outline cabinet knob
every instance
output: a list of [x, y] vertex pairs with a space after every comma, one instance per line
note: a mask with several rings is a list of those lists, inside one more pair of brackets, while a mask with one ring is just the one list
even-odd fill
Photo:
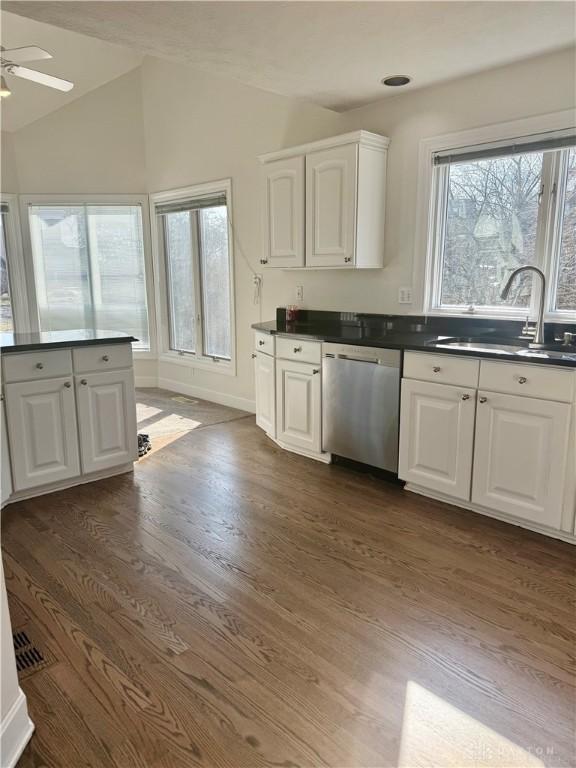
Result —
[[108, 362], [109, 360], [109, 356], [105, 354], [105, 355], [102, 356], [102, 360], [105, 362]]
[[267, 264], [268, 262], [268, 260], [266, 259], [260, 259], [260, 263], [263, 265]]
[[440, 372], [441, 370], [440, 366], [434, 366], [433, 368], [433, 372], [436, 373]]
[[252, 353], [251, 357], [253, 358], [251, 359], [255, 359], [257, 357], [256, 353]]
[[518, 379], [518, 383], [520, 384], [524, 384], [527, 382], [527, 378], [523, 376], [520, 376]]
[[259, 343], [258, 341], [259, 346], [263, 346], [265, 345], [265, 341], [263, 340], [259, 340]]
[[470, 395], [468, 394], [462, 394], [461, 397], [462, 400], [465, 401], [469, 400], [470, 399]]
[[85, 379], [81, 379], [80, 384], [85, 386], [86, 384], [87, 386], [87, 380]]
[[296, 353], [302, 352], [302, 347], [300, 346], [293, 348], [293, 352]]
[[479, 398], [479, 402], [482, 403], [486, 403], [487, 401], [487, 397], [483, 396]]
[[315, 374], [317, 374], [321, 371], [318, 369], [313, 369], [312, 373]]
[[40, 370], [44, 368], [44, 364], [40, 362], [39, 361], [36, 365], [36, 368]]
[[351, 257], [345, 257], [344, 260], [345, 263], [350, 263], [352, 259]]
[[67, 382], [64, 382], [64, 386], [65, 388], [69, 388], [71, 387], [71, 383], [69, 381], [65, 381]]

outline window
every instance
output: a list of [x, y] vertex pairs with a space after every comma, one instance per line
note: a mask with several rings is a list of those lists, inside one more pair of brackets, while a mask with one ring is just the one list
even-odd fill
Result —
[[40, 330], [63, 330], [79, 328], [96, 328], [126, 332], [138, 339], [134, 349], [149, 349], [149, 341], [142, 212], [142, 205], [114, 204], [29, 204], [28, 209], [36, 298]]
[[476, 313], [482, 315], [525, 316], [534, 310], [537, 291], [532, 292], [532, 275], [524, 272], [515, 282], [507, 300], [501, 300], [501, 292], [512, 270], [527, 264], [538, 266], [547, 276], [547, 309], [549, 317], [572, 319], [576, 313], [576, 148], [576, 137], [563, 134], [554, 138], [534, 137], [512, 143], [438, 152], [434, 156], [433, 190], [433, 215], [427, 309], [433, 312]]
[[233, 354], [231, 278], [231, 256], [229, 238], [229, 183], [204, 185], [174, 193], [164, 193], [153, 196], [158, 235], [158, 243], [162, 262], [160, 271], [164, 273], [163, 313], [167, 321], [168, 334], [164, 341], [165, 352], [181, 355], [204, 365], [231, 363]]
[[14, 332], [14, 326], [8, 262], [8, 252], [9, 248], [7, 231], [8, 227], [8, 204], [2, 203], [0, 207], [0, 332]]

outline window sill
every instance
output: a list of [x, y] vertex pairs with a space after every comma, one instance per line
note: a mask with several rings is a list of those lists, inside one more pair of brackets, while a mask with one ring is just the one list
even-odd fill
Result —
[[[536, 319], [532, 313], [522, 312], [482, 312], [480, 311], [472, 312], [444, 309], [430, 309], [422, 312], [426, 316], [464, 318], [472, 319], [503, 320], [520, 321], [525, 322], [528, 313], [529, 317], [529, 322], [533, 323]], [[548, 323], [561, 323], [574, 324], [576, 321], [576, 314], [571, 314], [549, 313], [544, 315], [544, 321]]]
[[177, 353], [169, 352], [163, 352], [158, 357], [159, 363], [168, 363], [182, 366], [188, 368], [195, 368], [209, 372], [230, 376], [236, 376], [236, 367], [234, 361], [224, 361], [216, 362], [210, 358], [197, 358], [190, 354], [181, 355]]

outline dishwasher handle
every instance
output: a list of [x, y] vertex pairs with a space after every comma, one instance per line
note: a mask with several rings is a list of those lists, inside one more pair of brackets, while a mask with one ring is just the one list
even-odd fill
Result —
[[378, 358], [357, 356], [352, 356], [344, 354], [336, 354], [336, 355], [328, 353], [324, 355], [325, 358], [338, 359], [348, 360], [350, 361], [366, 363], [377, 364], [380, 362]]

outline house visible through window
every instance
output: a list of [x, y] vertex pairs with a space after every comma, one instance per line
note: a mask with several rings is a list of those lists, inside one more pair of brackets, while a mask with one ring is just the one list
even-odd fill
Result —
[[134, 348], [147, 349], [149, 345], [142, 216], [141, 205], [99, 205], [30, 205], [28, 209], [35, 279], [36, 302], [41, 330], [62, 330], [80, 328], [95, 328], [128, 332], [139, 340]]
[[166, 307], [169, 331], [167, 342], [168, 350], [182, 354], [189, 354], [206, 361], [230, 361], [232, 354], [231, 336], [232, 332], [228, 206], [227, 194], [223, 191], [156, 203], [156, 214], [165, 270], [166, 294]]
[[556, 140], [544, 139], [489, 149], [481, 147], [449, 153], [438, 153], [435, 159], [435, 201], [431, 280], [427, 310], [443, 312], [468, 312], [522, 316], [528, 314], [537, 298], [532, 291], [532, 275], [524, 272], [515, 282], [507, 300], [501, 300], [501, 291], [512, 269], [529, 264], [537, 266], [546, 273], [548, 285], [547, 314], [576, 315], [576, 149], [570, 145], [573, 139], [564, 136]]
[[9, 210], [7, 204], [2, 203], [0, 209], [0, 332], [12, 332], [14, 328], [11, 294], [8, 261], [8, 242], [7, 231], [8, 221], [7, 221]]

